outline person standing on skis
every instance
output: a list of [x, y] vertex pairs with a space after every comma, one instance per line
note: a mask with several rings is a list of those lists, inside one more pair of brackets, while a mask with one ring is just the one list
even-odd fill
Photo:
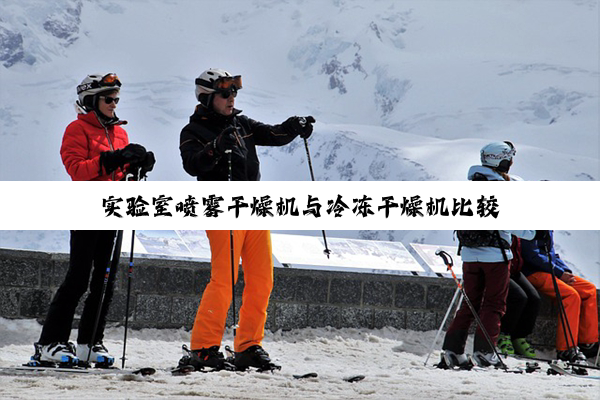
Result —
[[195, 95], [199, 102], [189, 122], [183, 129], [180, 136], [180, 152], [185, 171], [200, 181], [228, 181], [228, 158], [224, 152], [231, 149], [232, 171], [231, 181], [260, 181], [260, 165], [255, 146], [281, 146], [289, 143], [298, 136], [305, 139], [309, 138], [312, 133], [312, 125], [315, 121], [313, 117], [291, 117], [279, 125], [270, 125], [259, 122], [241, 114], [242, 111], [234, 108], [236, 95], [242, 87], [242, 76], [234, 76], [221, 69], [207, 69], [195, 80], [196, 86]]
[[597, 356], [599, 343], [597, 290], [594, 284], [574, 274], [554, 250], [554, 234], [551, 230], [549, 242], [535, 241], [522, 241], [522, 254], [525, 262], [523, 270], [528, 279], [539, 292], [553, 299], [557, 298], [552, 276], [553, 271], [566, 315], [566, 320], [571, 333], [566, 333], [568, 342], [565, 337], [565, 328], [559, 316], [556, 337], [556, 347], [558, 359], [575, 363], [585, 363], [587, 358], [593, 358]]
[[128, 173], [139, 172], [143, 174], [152, 171], [155, 161], [153, 152], [147, 150], [140, 144], [129, 143], [127, 132], [121, 127], [128, 122], [119, 119], [116, 114], [116, 110], [119, 99], [121, 83], [117, 75], [113, 73], [103, 74], [89, 74], [77, 87], [78, 99], [75, 104], [78, 115], [76, 120], [69, 124], [65, 131], [60, 152], [62, 160], [67, 172], [74, 181], [120, 181], [125, 179]]
[[[88, 359], [99, 366], [108, 367], [115, 361], [102, 342], [107, 312], [112, 298], [116, 268], [111, 269], [95, 338], [92, 337], [102, 290], [106, 268], [110, 260], [117, 231], [71, 231], [69, 268], [63, 282], [53, 297], [38, 341], [34, 344], [36, 351], [32, 361], [44, 364], [54, 364], [73, 366]], [[60, 154], [67, 172], [74, 181], [122, 181], [129, 172], [139, 172], [143, 174], [152, 170], [155, 160], [153, 153], [138, 144], [129, 143], [128, 135], [121, 125], [127, 124], [116, 116], [115, 110], [119, 101], [121, 82], [115, 73], [89, 74], [77, 87], [78, 100], [74, 103], [78, 114], [76, 120], [69, 124], [64, 133]], [[81, 298], [88, 288], [91, 273], [90, 293], [86, 300], [80, 320], [76, 347], [69, 340], [75, 310]]]
[[263, 369], [273, 369], [279, 367], [272, 363], [267, 353], [262, 347], [265, 323], [267, 319], [267, 308], [273, 285], [273, 257], [271, 249], [271, 231], [255, 231], [233, 230], [233, 272], [231, 256], [231, 231], [207, 230], [206, 234], [210, 243], [211, 256], [211, 274], [210, 281], [204, 290], [192, 331], [190, 359], [190, 363], [197, 371], [207, 367], [219, 370], [225, 368], [225, 358], [219, 350], [225, 329], [225, 322], [232, 297], [232, 272], [234, 282], [237, 282], [239, 261], [241, 256], [244, 270], [244, 278], [245, 284], [242, 305], [239, 315], [239, 327], [234, 339], [235, 358], [234, 362], [237, 369], [252, 367]]
[[[495, 346], [500, 333], [501, 318], [505, 314], [510, 283], [510, 265], [514, 255], [511, 251], [512, 236], [528, 239], [536, 237], [543, 238], [547, 231], [522, 230], [516, 231], [502, 230], [498, 231], [466, 231], [462, 238], [459, 231], [460, 248], [459, 252], [463, 263], [463, 284], [466, 294], [476, 310], [484, 328]], [[464, 353], [469, 328], [475, 318], [465, 301], [461, 306], [447, 331], [443, 342], [441, 360], [437, 367], [442, 368], [458, 367], [468, 369], [472, 366], [469, 359]], [[472, 166], [468, 173], [468, 180], [484, 181], [489, 180], [499, 181], [522, 179], [507, 175], [516, 152], [511, 142], [492, 142], [480, 150], [482, 165]], [[480, 326], [476, 330], [473, 349], [473, 359], [481, 366], [500, 365], [501, 361], [489, 343]]]

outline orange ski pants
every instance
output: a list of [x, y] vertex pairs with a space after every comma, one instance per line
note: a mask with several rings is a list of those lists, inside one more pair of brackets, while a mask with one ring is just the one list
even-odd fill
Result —
[[[260, 345], [264, 336], [264, 327], [267, 317], [267, 308], [273, 284], [273, 263], [270, 231], [257, 231], [235, 230], [233, 234], [234, 240], [234, 279], [237, 283], [240, 256], [242, 260], [245, 285], [242, 298], [242, 305], [239, 311], [239, 324], [234, 341], [234, 351], [241, 352], [254, 345]], [[195, 350], [220, 345], [224, 332], [227, 315], [232, 299], [232, 290], [230, 246], [230, 230], [206, 231], [211, 250], [211, 279], [204, 291], [196, 316], [191, 336], [191, 349]]]
[[[598, 319], [597, 290], [594, 284], [580, 277], [575, 277], [576, 280], [570, 285], [557, 278], [557, 283], [566, 313], [567, 319], [575, 344], [589, 344], [597, 342], [599, 337], [598, 332]], [[546, 272], [537, 272], [527, 276], [528, 279], [539, 292], [553, 299], [556, 299], [556, 295], [551, 274]], [[565, 340], [564, 329], [559, 315], [556, 337], [556, 349], [559, 351], [567, 350], [569, 346]], [[571, 339], [567, 331], [567, 335], [570, 344]]]

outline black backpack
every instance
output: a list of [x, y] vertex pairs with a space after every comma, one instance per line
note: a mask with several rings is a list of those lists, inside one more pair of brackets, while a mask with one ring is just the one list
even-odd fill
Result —
[[505, 250], [510, 249], [511, 248], [511, 244], [502, 238], [497, 230], [493, 231], [487, 230], [456, 230], [455, 232], [459, 242], [459, 246], [457, 254], [460, 255], [463, 246], [470, 247], [493, 247], [500, 248], [502, 252], [504, 260], [508, 263], [508, 259]]

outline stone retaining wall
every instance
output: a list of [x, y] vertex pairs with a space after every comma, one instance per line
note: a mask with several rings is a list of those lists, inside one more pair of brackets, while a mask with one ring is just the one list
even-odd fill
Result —
[[[443, 278], [321, 271], [287, 268], [276, 268], [274, 289], [271, 298], [266, 328], [273, 331], [309, 327], [325, 327], [381, 328], [386, 326], [421, 331], [438, 329], [456, 289], [453, 279]], [[191, 328], [201, 295], [210, 278], [210, 267], [209, 263], [163, 259], [135, 258], [133, 286], [130, 304], [130, 327], [177, 328], [182, 327]], [[68, 268], [68, 255], [16, 250], [0, 249], [0, 316], [7, 318], [36, 318], [43, 321], [53, 294], [61, 283]], [[532, 339], [537, 344], [553, 346], [556, 326], [556, 310], [545, 298]], [[124, 322], [127, 284], [127, 260], [122, 258], [115, 289], [115, 294], [108, 318], [112, 323]], [[236, 287], [236, 303], [239, 309], [243, 287], [243, 273]], [[81, 303], [76, 313], [81, 313]]]

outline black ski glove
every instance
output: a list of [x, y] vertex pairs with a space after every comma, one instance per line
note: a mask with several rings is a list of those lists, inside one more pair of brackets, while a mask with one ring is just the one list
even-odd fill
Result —
[[142, 171], [147, 172], [151, 172], [156, 162], [156, 159], [153, 152], [152, 151], [148, 151], [145, 158], [142, 163]]
[[227, 150], [232, 150], [238, 143], [236, 136], [236, 129], [233, 125], [229, 127], [224, 129], [219, 135], [213, 142], [213, 146], [215, 150], [218, 154], [223, 154]]
[[149, 151], [146, 155], [143, 160], [137, 163], [133, 164], [129, 164], [129, 168], [127, 169], [127, 173], [126, 180], [131, 181], [138, 181], [145, 180], [148, 176], [148, 172], [151, 172], [154, 168], [154, 164], [156, 164], [156, 159], [153, 152]]
[[143, 160], [135, 164], [131, 164], [131, 168], [139, 168], [140, 172], [140, 177], [145, 178], [148, 174], [150, 172], [154, 169], [154, 164], [156, 164], [156, 158], [153, 152], [149, 151], [146, 155]]
[[146, 156], [146, 150], [142, 145], [130, 143], [125, 148], [111, 151], [102, 152], [100, 156], [100, 164], [103, 166], [107, 173], [112, 173], [112, 172], [128, 163], [132, 164], [141, 162]]
[[313, 131], [313, 126], [311, 125], [317, 121], [311, 116], [303, 117], [294, 116], [289, 118], [280, 125], [289, 132], [304, 139], [308, 139], [311, 135]]

